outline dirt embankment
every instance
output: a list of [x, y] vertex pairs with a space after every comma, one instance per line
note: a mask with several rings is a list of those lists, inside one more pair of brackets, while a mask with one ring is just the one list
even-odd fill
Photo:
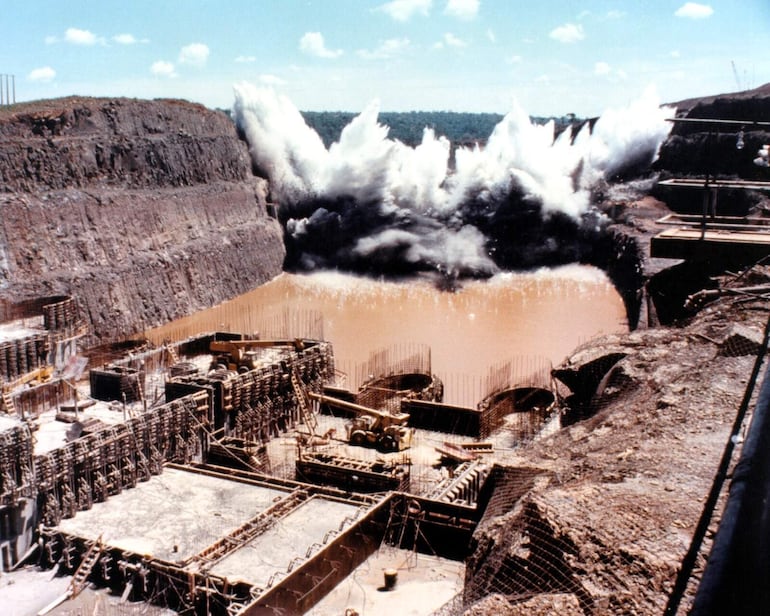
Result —
[[[564, 427], [553, 435], [510, 453], [494, 478], [494, 494], [474, 537], [473, 551], [466, 565], [465, 615], [627, 614], [654, 615], [663, 613], [716, 472], [749, 379], [768, 316], [768, 300], [754, 292], [742, 292], [740, 288], [770, 288], [770, 268], [761, 266], [716, 274], [703, 264], [692, 264], [714, 288], [701, 294], [682, 277], [681, 265], [661, 282], [658, 291], [668, 296], [662, 307], [677, 299], [680, 309], [670, 325], [653, 327], [658, 313], [643, 311], [637, 331], [596, 339], [575, 350], [553, 373], [565, 398]], [[654, 220], [669, 212], [665, 204], [649, 196], [624, 200], [617, 195], [604, 206], [616, 222], [616, 232], [637, 245], [643, 276], [665, 271], [676, 262], [648, 259], [649, 238], [660, 229]], [[690, 584], [680, 613], [684, 614], [697, 586]], [[694, 578], [702, 574], [704, 556], [699, 557]], [[681, 309], [687, 294], [692, 294], [689, 311]], [[717, 512], [709, 537], [713, 535], [719, 516]]]
[[266, 182], [253, 176], [248, 151], [227, 116], [184, 101], [70, 98], [17, 105], [0, 114], [0, 301], [14, 301], [44, 295], [70, 294], [76, 297], [99, 342], [115, 340], [215, 304], [249, 290], [280, 273], [285, 255], [280, 224], [268, 214]]
[[465, 614], [542, 614], [557, 613], [592, 614], [662, 614], [712, 482], [750, 373], [767, 316], [766, 301], [718, 300], [682, 326], [641, 330], [625, 335], [609, 336], [577, 351], [560, 368], [562, 380], [584, 385], [577, 399], [568, 400], [578, 420], [552, 436], [516, 452], [505, 462], [515, 469], [526, 469], [531, 488], [521, 491], [524, 479], [512, 471], [496, 483], [500, 504], [511, 494], [510, 502], [489, 509], [476, 534], [474, 552], [468, 564], [465, 603], [475, 605]]
[[[465, 616], [573, 614], [662, 614], [711, 487], [749, 379], [768, 316], [768, 301], [756, 292], [741, 292], [739, 288], [766, 288], [770, 283], [770, 268], [759, 266], [731, 275], [716, 262], [689, 264], [664, 272], [673, 262], [648, 258], [649, 238], [660, 229], [654, 220], [670, 212], [666, 202], [687, 212], [692, 206], [670, 193], [654, 191], [655, 196], [609, 197], [604, 205], [619, 233], [637, 244], [644, 278], [662, 271], [656, 287], [670, 324], [665, 327], [647, 327], [659, 314], [642, 314], [638, 331], [595, 340], [574, 352], [554, 373], [567, 395], [563, 430], [511, 453], [496, 473], [494, 494], [474, 537], [474, 550], [466, 565]], [[747, 123], [744, 129], [745, 148], [735, 149], [737, 126], [718, 134], [707, 126], [686, 125], [677, 129], [663, 150], [658, 169], [664, 176], [703, 173], [693, 162], [707, 144], [720, 161], [709, 172], [734, 178], [749, 169], [756, 176], [751, 159], [768, 136], [764, 130], [755, 130]], [[770, 109], [770, 99], [764, 91], [733, 101], [718, 98], [692, 105], [696, 117], [749, 119]], [[738, 204], [728, 195], [724, 202], [739, 209], [723, 213], [762, 215], [763, 197], [751, 194]], [[686, 612], [706, 560], [701, 553], [679, 613]], [[706, 541], [706, 552], [719, 518], [719, 506]], [[687, 296], [693, 295], [691, 312], [682, 308]], [[698, 295], [705, 284], [714, 290]], [[695, 195], [699, 209], [703, 194]]]

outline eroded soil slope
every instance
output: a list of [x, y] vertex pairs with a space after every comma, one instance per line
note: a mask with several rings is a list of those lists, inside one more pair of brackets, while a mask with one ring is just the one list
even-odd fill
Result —
[[[585, 377], [607, 355], [617, 362], [604, 378], [597, 372], [591, 387], [596, 393], [585, 400], [583, 411], [593, 414], [510, 456], [509, 467], [500, 470], [495, 495], [475, 536], [475, 550], [468, 563], [465, 594], [466, 614], [661, 614], [705, 501], [749, 377], [767, 317], [766, 301], [745, 298], [716, 300], [686, 323], [664, 329], [649, 329], [605, 338], [577, 351], [560, 367], [566, 380], [581, 373]], [[768, 281], [763, 273], [756, 281]]]

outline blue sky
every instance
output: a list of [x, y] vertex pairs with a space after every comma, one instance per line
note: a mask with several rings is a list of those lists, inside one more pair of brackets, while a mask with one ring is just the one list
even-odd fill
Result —
[[714, 0], [706, 2], [655, 0], [126, 0], [7, 0], [3, 1], [0, 73], [14, 75], [17, 101], [73, 95], [186, 98], [213, 107], [231, 107], [234, 82], [245, 81], [272, 86], [302, 109], [360, 111], [376, 97], [385, 111], [434, 110], [506, 112], [514, 99], [532, 115], [599, 115], [605, 108], [625, 105], [653, 85], [662, 102], [753, 87], [770, 82], [770, 0]]

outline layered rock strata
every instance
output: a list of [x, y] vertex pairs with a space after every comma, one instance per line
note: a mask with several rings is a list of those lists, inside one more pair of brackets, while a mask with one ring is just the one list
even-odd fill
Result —
[[264, 283], [281, 271], [285, 253], [280, 225], [268, 212], [266, 182], [253, 176], [247, 149], [227, 115], [182, 101], [68, 98], [13, 106], [0, 115], [0, 301], [14, 302], [42, 295], [72, 295], [78, 299], [83, 316], [91, 323], [94, 341], [113, 341], [216, 304]]

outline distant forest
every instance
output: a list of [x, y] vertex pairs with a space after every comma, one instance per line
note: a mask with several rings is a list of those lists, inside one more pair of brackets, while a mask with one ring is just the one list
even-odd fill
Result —
[[[400, 141], [410, 146], [416, 146], [422, 141], [423, 131], [426, 127], [434, 129], [437, 135], [446, 137], [453, 145], [465, 145], [477, 143], [485, 143], [494, 128], [504, 116], [491, 113], [431, 112], [421, 112], [382, 112], [378, 115], [380, 124], [390, 127], [389, 137]], [[350, 112], [319, 112], [305, 111], [301, 113], [308, 125], [318, 133], [326, 147], [338, 140], [342, 130], [357, 114]], [[570, 115], [558, 118], [530, 118], [537, 123], [544, 123], [551, 119], [555, 120], [558, 133], [569, 124], [581, 121]]]

